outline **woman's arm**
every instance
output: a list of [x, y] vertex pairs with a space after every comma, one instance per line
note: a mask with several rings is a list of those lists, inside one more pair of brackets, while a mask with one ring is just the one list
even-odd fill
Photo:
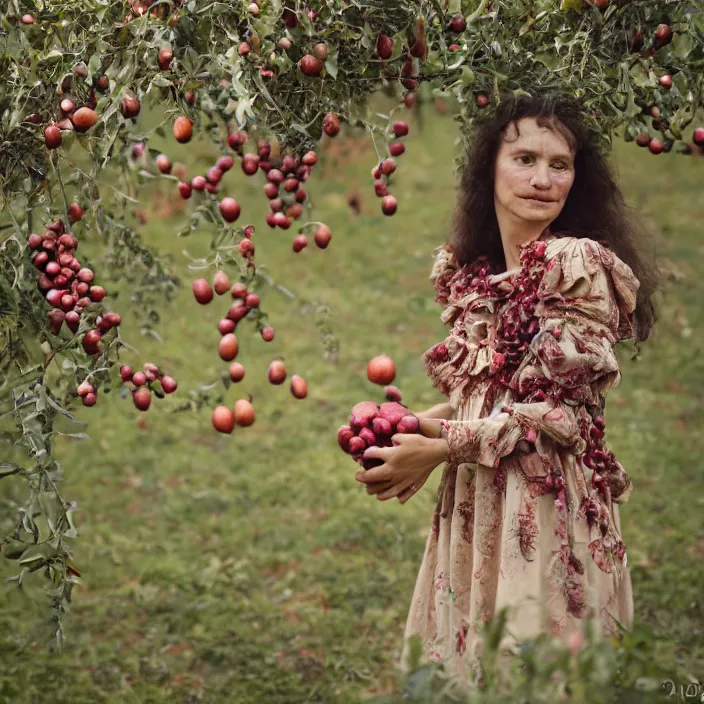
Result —
[[454, 417], [454, 411], [450, 403], [447, 402], [443, 403], [437, 404], [424, 411], [422, 411], [415, 414], [418, 418], [425, 419], [444, 419], [449, 420]]

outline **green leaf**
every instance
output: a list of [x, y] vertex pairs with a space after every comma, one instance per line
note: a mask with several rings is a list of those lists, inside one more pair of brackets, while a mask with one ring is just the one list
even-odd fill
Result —
[[0, 478], [16, 474], [20, 472], [24, 471], [24, 468], [11, 462], [4, 463], [0, 463]]
[[325, 67], [327, 72], [333, 80], [336, 79], [338, 71], [338, 55], [337, 51], [328, 54], [328, 56], [325, 62]]

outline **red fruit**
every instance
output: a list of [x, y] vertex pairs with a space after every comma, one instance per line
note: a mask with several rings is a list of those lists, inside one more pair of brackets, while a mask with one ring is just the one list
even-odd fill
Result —
[[285, 230], [289, 228], [291, 224], [289, 219], [285, 214], [281, 212], [274, 213], [274, 221], [277, 226]]
[[166, 394], [171, 394], [177, 389], [178, 385], [177, 381], [172, 377], [165, 374], [161, 379], [162, 388]]
[[248, 134], [244, 131], [237, 131], [232, 133], [228, 134], [227, 140], [228, 146], [234, 150], [239, 150], [243, 144], [246, 144]]
[[378, 37], [376, 48], [379, 59], [386, 60], [390, 59], [393, 53], [393, 39], [389, 36], [381, 33]]
[[230, 288], [230, 281], [228, 275], [223, 271], [221, 270], [216, 272], [213, 282], [213, 287], [218, 295], [222, 295], [227, 292]]
[[383, 175], [389, 175], [395, 171], [397, 166], [395, 160], [392, 158], [385, 158], [381, 163], [380, 168]]
[[245, 174], [251, 176], [257, 173], [259, 168], [260, 160], [260, 156], [253, 154], [245, 154], [242, 161], [242, 169]]
[[291, 29], [295, 28], [298, 24], [298, 19], [296, 13], [292, 10], [288, 8], [284, 8], [283, 15], [284, 22], [287, 28]]
[[396, 137], [400, 137], [408, 135], [409, 129], [408, 124], [404, 121], [395, 121], [392, 125], [392, 129]]
[[30, 25], [34, 24], [35, 21], [34, 17], [30, 14], [24, 14], [21, 19], [22, 23], [26, 25]]
[[284, 174], [278, 169], [273, 168], [268, 171], [267, 176], [267, 180], [272, 183], [278, 185], [283, 182], [284, 178]]
[[382, 212], [388, 216], [392, 215], [396, 212], [397, 208], [397, 201], [393, 195], [385, 195], [382, 201]]
[[131, 381], [134, 373], [132, 367], [128, 365], [121, 365], [120, 370], [120, 375], [123, 381], [124, 382]]
[[82, 220], [84, 212], [80, 205], [76, 202], [72, 202], [68, 207], [67, 211], [69, 222], [72, 224], [81, 220]]
[[73, 101], [69, 98], [64, 98], [60, 103], [60, 109], [66, 114], [72, 113], [75, 109], [75, 105]]
[[239, 56], [244, 56], [250, 53], [251, 49], [251, 47], [248, 43], [243, 41], [239, 44], [238, 48], [238, 52]]
[[42, 236], [35, 233], [31, 233], [28, 238], [28, 244], [31, 250], [37, 250], [41, 248], [43, 240]]
[[385, 181], [379, 179], [374, 181], [374, 188], [376, 196], [382, 198], [388, 195], [388, 188]]
[[350, 442], [355, 435], [355, 431], [349, 426], [342, 426], [338, 429], [337, 436], [338, 442], [340, 446], [343, 451], [349, 453], [349, 446]]
[[240, 214], [241, 210], [239, 205], [233, 198], [227, 197], [220, 201], [219, 208], [222, 216], [225, 221], [229, 223], [236, 221]]
[[302, 209], [301, 203], [294, 203], [286, 209], [286, 216], [293, 220], [298, 220], [301, 216], [303, 212], [303, 207]]
[[147, 382], [147, 374], [143, 371], [138, 371], [133, 374], [131, 381], [134, 385], [138, 387], [144, 386]]
[[664, 146], [662, 141], [656, 138], [652, 138], [649, 144], [649, 150], [654, 154], [659, 154], [663, 152]]
[[660, 47], [665, 45], [669, 43], [672, 39], [672, 32], [671, 27], [667, 24], [663, 23], [658, 25], [656, 29], [654, 37], [656, 44]]
[[360, 437], [356, 436], [351, 438], [348, 445], [348, 450], [350, 454], [354, 456], [362, 453], [366, 449], [367, 443]]
[[101, 341], [102, 335], [100, 331], [96, 329], [90, 329], [84, 336], [83, 341], [84, 345], [87, 345], [92, 347], [97, 345]]
[[292, 250], [296, 253], [300, 252], [306, 247], [308, 243], [307, 238], [305, 234], [302, 234], [293, 239]]
[[253, 256], [255, 251], [255, 247], [253, 243], [248, 238], [243, 238], [238, 245], [238, 250], [241, 255], [246, 258], [249, 258]]
[[164, 154], [160, 154], [155, 158], [155, 163], [159, 171], [164, 174], [170, 174], [172, 169], [172, 163], [168, 156]]
[[197, 302], [204, 305], [210, 303], [212, 300], [214, 295], [209, 283], [204, 278], [199, 278], [194, 281], [192, 285], [192, 289]]
[[315, 56], [307, 54], [301, 58], [298, 64], [303, 74], [310, 77], [318, 77], [322, 71], [324, 66], [323, 62]]
[[259, 307], [260, 303], [260, 298], [258, 294], [252, 293], [248, 293], [245, 300], [245, 305], [249, 308], [255, 308]]
[[388, 355], [380, 355], [370, 360], [367, 366], [367, 378], [373, 383], [381, 385], [387, 385], [392, 383], [396, 375], [396, 370], [394, 361]]
[[489, 102], [489, 101], [488, 97], [484, 94], [478, 94], [475, 99], [475, 103], [479, 108], [483, 108], [487, 106]]
[[45, 146], [49, 149], [56, 149], [62, 144], [62, 136], [59, 127], [55, 125], [47, 126], [44, 131]]
[[314, 45], [312, 51], [313, 55], [321, 61], [325, 61], [328, 56], [328, 50], [327, 45], [323, 42], [319, 42]]
[[318, 159], [315, 151], [310, 151], [303, 155], [301, 160], [304, 165], [310, 166], [314, 166], [317, 162]]
[[212, 424], [216, 431], [227, 434], [231, 434], [235, 426], [235, 415], [231, 409], [225, 406], [218, 406], [213, 410], [212, 417]]
[[93, 302], [99, 302], [103, 300], [106, 294], [105, 289], [101, 286], [91, 286], [89, 292], [90, 297]]
[[37, 269], [42, 270], [45, 266], [47, 264], [49, 256], [47, 252], [38, 252], [32, 259], [32, 263]]
[[269, 364], [267, 375], [268, 381], [273, 385], [280, 385], [285, 381], [287, 374], [285, 364], [280, 360], [274, 360]]
[[270, 200], [269, 207], [272, 212], [277, 212], [282, 210], [284, 204], [282, 199], [277, 197]]
[[393, 402], [386, 402], [379, 405], [378, 416], [387, 420], [395, 427], [401, 420], [405, 416], [409, 415], [409, 410], [399, 403]]
[[330, 229], [327, 225], [320, 223], [314, 235], [314, 240], [317, 246], [321, 249], [326, 249], [332, 237], [332, 234]]
[[146, 146], [144, 142], [135, 142], [132, 148], [132, 155], [134, 159], [138, 159], [142, 157], [144, 153]]
[[174, 122], [173, 129], [173, 134], [176, 140], [180, 143], [186, 143], [191, 140], [193, 132], [193, 124], [191, 120], [184, 116], [178, 116]]
[[278, 196], [278, 188], [277, 184], [271, 182], [267, 182], [263, 188], [265, 194], [269, 200], [274, 199]]
[[55, 336], [59, 334], [63, 323], [65, 318], [65, 313], [60, 310], [55, 308], [48, 312], [48, 317], [49, 321], [52, 332]]
[[84, 396], [90, 393], [95, 394], [95, 389], [88, 381], [84, 380], [84, 381], [80, 383], [76, 390], [79, 396]]
[[299, 180], [293, 177], [285, 179], [283, 186], [285, 191], [290, 193], [296, 191], [299, 185]]
[[221, 358], [225, 361], [231, 361], [238, 355], [238, 341], [236, 336], [232, 333], [228, 333], [221, 337], [218, 347], [218, 351]]
[[153, 381], [159, 377], [160, 373], [159, 367], [151, 363], [145, 363], [143, 366], [144, 373], [148, 381]]
[[216, 167], [223, 173], [228, 171], [234, 166], [234, 160], [231, 156], [227, 155], [218, 158], [216, 162]]
[[298, 399], [302, 399], [307, 397], [307, 382], [301, 377], [297, 375], [292, 375], [290, 389], [293, 396]]
[[671, 88], [672, 84], [672, 76], [668, 74], [663, 74], [659, 79], [659, 84], [665, 88], [667, 89]]
[[699, 127], [694, 130], [693, 137], [693, 142], [698, 146], [704, 146], [704, 127]]
[[207, 182], [204, 176], [199, 175], [192, 178], [191, 183], [191, 187], [195, 190], [200, 191], [204, 190]]
[[368, 401], [358, 403], [352, 408], [349, 421], [350, 427], [357, 431], [369, 426], [378, 413], [379, 407], [377, 403]]
[[327, 135], [331, 137], [335, 137], [339, 133], [340, 129], [340, 119], [336, 114], [332, 113], [327, 113], [323, 120], [322, 126], [323, 132]]
[[[390, 436], [393, 432], [393, 428], [391, 424], [387, 419], [379, 417], [374, 417], [372, 420], [372, 431], [376, 437], [383, 436]], [[364, 427], [362, 430], [367, 430]], [[361, 435], [361, 429], [359, 434]]]
[[400, 390], [395, 386], [391, 385], [387, 385], [384, 389], [385, 395], [388, 401], [400, 403], [402, 400], [402, 395]]
[[150, 407], [151, 401], [151, 392], [148, 388], [143, 387], [136, 389], [133, 393], [133, 401], [134, 405], [138, 410], [145, 411]]
[[261, 335], [264, 340], [268, 342], [273, 340], [275, 335], [274, 327], [269, 326], [264, 326], [261, 331]]
[[394, 142], [389, 145], [389, 150], [392, 157], [399, 156], [405, 152], [405, 144], [402, 142]]
[[449, 28], [452, 32], [456, 33], [460, 33], [466, 30], [466, 21], [464, 16], [460, 15], [455, 15], [451, 20], [449, 24]]
[[47, 263], [45, 268], [45, 272], [48, 277], [53, 278], [59, 274], [61, 267], [59, 263], [55, 261], [51, 261]]
[[245, 298], [247, 295], [247, 289], [245, 284], [241, 282], [237, 282], [232, 285], [230, 291], [233, 298]]
[[99, 92], [104, 93], [109, 89], [109, 77], [106, 75], [102, 75], [95, 81], [96, 88]]
[[77, 278], [81, 281], [90, 284], [94, 279], [94, 274], [92, 270], [86, 267], [79, 269], [77, 274]]
[[83, 405], [87, 407], [93, 407], [97, 402], [97, 395], [94, 393], [89, 393], [82, 397]]
[[255, 420], [255, 413], [250, 401], [243, 399], [239, 399], [235, 404], [234, 409], [235, 421], [237, 425], [244, 427], [251, 426]]
[[217, 167], [211, 167], [206, 173], [206, 178], [210, 183], [215, 184], [219, 183], [221, 179], [223, 174], [222, 170]]
[[173, 53], [171, 49], [167, 47], [163, 47], [159, 49], [158, 56], [158, 62], [159, 66], [162, 71], [169, 70], [171, 61], [173, 57]]
[[232, 304], [227, 314], [227, 318], [237, 322], [246, 316], [249, 310], [243, 301], [239, 300]]
[[229, 374], [232, 381], [236, 383], [242, 380], [245, 374], [245, 369], [243, 365], [237, 362], [235, 362], [230, 365], [229, 370]]
[[66, 324], [70, 331], [75, 334], [78, 330], [80, 325], [80, 314], [74, 310], [73, 310], [66, 313], [65, 318]]
[[648, 147], [650, 143], [651, 137], [646, 133], [641, 133], [636, 136], [635, 140], [636, 144], [640, 147]]
[[236, 326], [236, 321], [229, 318], [224, 318], [219, 321], [218, 329], [222, 336], [230, 333], [234, 333]]
[[183, 181], [178, 183], [178, 188], [180, 196], [184, 199], [190, 199], [192, 192], [192, 188], [190, 184]]
[[98, 121], [99, 117], [95, 111], [86, 107], [81, 107], [72, 114], [71, 120], [75, 130], [80, 133], [84, 133], [94, 125]]
[[141, 105], [140, 101], [134, 96], [128, 95], [124, 95], [122, 98], [120, 107], [121, 113], [125, 119], [129, 119], [137, 117], [140, 111]]
[[399, 433], [418, 433], [420, 426], [418, 418], [412, 414], [408, 414], [399, 420], [396, 426], [396, 431]]

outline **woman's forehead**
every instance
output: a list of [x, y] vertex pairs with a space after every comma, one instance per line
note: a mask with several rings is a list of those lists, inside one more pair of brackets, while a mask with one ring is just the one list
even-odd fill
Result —
[[526, 146], [538, 146], [543, 144], [558, 148], [562, 147], [572, 151], [572, 147], [569, 142], [559, 129], [557, 124], [547, 124], [543, 126], [538, 125], [537, 120], [532, 117], [527, 117], [515, 122], [509, 123], [502, 136], [502, 141], [507, 147]]

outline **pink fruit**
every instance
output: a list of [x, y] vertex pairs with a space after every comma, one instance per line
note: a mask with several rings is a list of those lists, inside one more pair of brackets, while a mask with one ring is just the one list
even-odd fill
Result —
[[388, 436], [392, 434], [393, 428], [391, 424], [387, 419], [379, 417], [375, 417], [372, 422], [372, 429], [376, 436]]
[[355, 436], [350, 439], [348, 445], [348, 450], [349, 454], [353, 455], [357, 455], [361, 453], [365, 450], [367, 446], [365, 442], [361, 437]]
[[97, 402], [97, 395], [94, 393], [88, 393], [82, 397], [83, 406], [90, 407], [94, 406]]
[[147, 377], [144, 371], [139, 371], [134, 373], [131, 380], [134, 385], [138, 387], [144, 386], [147, 382]]
[[227, 434], [231, 434], [235, 426], [235, 415], [229, 407], [223, 406], [218, 406], [213, 410], [212, 417], [212, 423], [214, 428], [219, 432]]
[[120, 375], [124, 383], [125, 382], [130, 381], [133, 376], [133, 370], [130, 366], [126, 365], [122, 365], [120, 368]]
[[192, 194], [192, 188], [190, 184], [182, 181], [178, 183], [178, 188], [180, 196], [184, 199], [189, 199]]
[[409, 410], [401, 404], [394, 402], [386, 402], [379, 405], [378, 417], [385, 419], [394, 427], [400, 422], [403, 417], [409, 415]]
[[340, 129], [340, 118], [336, 114], [332, 113], [327, 113], [323, 119], [322, 128], [326, 135], [331, 137], [335, 137], [339, 133]]
[[397, 424], [396, 429], [398, 433], [418, 433], [420, 426], [418, 418], [414, 414], [410, 414], [403, 417]]
[[382, 210], [383, 214], [388, 216], [392, 215], [396, 212], [397, 208], [397, 202], [396, 198], [392, 195], [385, 195], [382, 201]]
[[307, 238], [305, 234], [302, 234], [293, 239], [292, 250], [297, 253], [301, 251], [307, 247], [308, 243]]
[[378, 414], [379, 406], [374, 402], [369, 401], [356, 404], [352, 409], [349, 422], [350, 426], [357, 431], [370, 425], [373, 419]]
[[195, 280], [192, 285], [192, 289], [197, 302], [201, 304], [207, 304], [211, 302], [213, 298], [213, 291], [208, 282], [205, 279], [201, 278]]
[[400, 390], [395, 386], [391, 385], [387, 385], [384, 389], [385, 395], [388, 401], [396, 402], [400, 403], [402, 399], [402, 395]]
[[77, 392], [79, 396], [84, 396], [89, 393], [95, 393], [95, 388], [88, 382], [84, 380], [77, 388]]
[[365, 427], [359, 430], [358, 436], [363, 439], [368, 447], [376, 443], [376, 436], [372, 429]]
[[270, 363], [267, 374], [268, 380], [272, 385], [280, 385], [285, 381], [287, 374], [285, 364], [280, 360], [275, 360]]
[[228, 318], [224, 318], [219, 321], [218, 329], [222, 336], [234, 332], [236, 328], [236, 322], [233, 320]]
[[222, 295], [226, 293], [230, 288], [230, 281], [228, 275], [223, 271], [221, 270], [216, 272], [213, 283], [213, 287], [215, 291], [218, 295]]
[[251, 426], [255, 420], [255, 415], [254, 408], [248, 400], [244, 399], [239, 399], [235, 404], [234, 409], [236, 424], [243, 427]]
[[247, 295], [247, 289], [245, 284], [241, 282], [237, 282], [232, 285], [230, 292], [234, 299], [235, 298], [245, 298]]
[[172, 376], [164, 375], [161, 379], [161, 384], [164, 391], [167, 394], [173, 393], [177, 388], [178, 385], [176, 380]]
[[342, 450], [349, 453], [349, 444], [352, 438], [355, 437], [355, 432], [351, 427], [347, 426], [341, 426], [338, 430], [337, 436], [338, 442]]
[[274, 327], [268, 326], [263, 326], [261, 333], [262, 339], [268, 342], [273, 340], [275, 335]]
[[243, 365], [237, 362], [233, 362], [228, 369], [231, 380], [236, 383], [242, 380], [245, 374], [245, 369]]
[[219, 207], [222, 216], [225, 221], [230, 223], [236, 221], [240, 214], [241, 210], [239, 205], [234, 198], [226, 197], [220, 202]]
[[218, 347], [218, 351], [221, 358], [225, 361], [232, 361], [237, 356], [238, 350], [238, 341], [236, 336], [232, 333], [228, 333], [221, 337]]
[[316, 231], [314, 236], [314, 240], [317, 246], [321, 249], [325, 249], [328, 245], [332, 237], [331, 229], [325, 224], [321, 223], [318, 227]]
[[298, 375], [292, 375], [290, 389], [293, 396], [298, 399], [302, 399], [307, 397], [307, 382], [303, 378]]
[[155, 158], [155, 163], [159, 171], [164, 174], [170, 174], [172, 169], [172, 163], [168, 156], [164, 154], [160, 154]]
[[138, 410], [145, 411], [150, 407], [151, 401], [151, 392], [148, 388], [143, 387], [136, 389], [133, 393], [133, 401], [134, 405]]
[[401, 137], [407, 135], [409, 130], [408, 124], [404, 121], [395, 121], [392, 125], [392, 129], [396, 137]]

